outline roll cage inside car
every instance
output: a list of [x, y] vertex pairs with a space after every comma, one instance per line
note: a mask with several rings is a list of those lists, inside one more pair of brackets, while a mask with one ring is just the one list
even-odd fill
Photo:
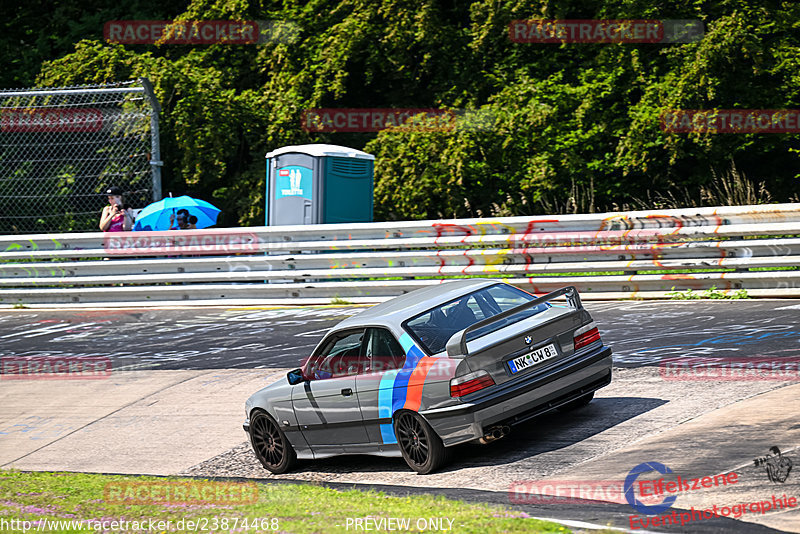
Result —
[[[436, 354], [445, 350], [448, 341], [452, 335], [477, 323], [510, 311], [536, 299], [534, 295], [505, 283], [498, 283], [464, 295], [418, 314], [403, 322], [402, 326], [421, 347], [430, 355]], [[551, 305], [545, 302], [505, 317], [470, 332], [467, 339], [474, 339], [499, 329], [511, 323], [529, 317], [547, 309]]]

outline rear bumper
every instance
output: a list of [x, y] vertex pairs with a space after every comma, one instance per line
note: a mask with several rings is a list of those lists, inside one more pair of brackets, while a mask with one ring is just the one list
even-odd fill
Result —
[[486, 428], [499, 424], [508, 425], [518, 424], [549, 411], [609, 384], [611, 380], [612, 361], [610, 348], [601, 345], [588, 353], [572, 358], [564, 364], [524, 381], [504, 387], [500, 386], [490, 393], [455, 406], [421, 412], [447, 446], [474, 440], [483, 436]]

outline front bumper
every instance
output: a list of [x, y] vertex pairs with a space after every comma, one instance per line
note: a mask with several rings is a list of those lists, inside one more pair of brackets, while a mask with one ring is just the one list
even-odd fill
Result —
[[502, 384], [488, 393], [468, 400], [458, 405], [421, 412], [442, 439], [445, 445], [449, 446], [481, 438], [488, 427], [499, 425], [515, 425], [549, 411], [609, 384], [611, 380], [612, 352], [610, 348], [601, 345], [588, 353], [573, 357], [557, 367], [523, 381]]

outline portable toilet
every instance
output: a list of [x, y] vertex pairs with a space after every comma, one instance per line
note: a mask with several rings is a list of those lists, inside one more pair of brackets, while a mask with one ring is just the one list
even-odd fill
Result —
[[267, 153], [266, 206], [266, 222], [267, 226], [328, 223], [371, 222], [373, 217], [374, 156], [352, 148], [326, 144], [309, 144], [293, 146], [286, 146]]

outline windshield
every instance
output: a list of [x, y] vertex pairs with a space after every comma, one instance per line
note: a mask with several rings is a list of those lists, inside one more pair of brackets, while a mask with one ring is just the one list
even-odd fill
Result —
[[[534, 299], [532, 295], [505, 283], [499, 283], [468, 294], [426, 311], [406, 321], [403, 326], [423, 347], [430, 355], [444, 351], [447, 342], [453, 334], [477, 322], [521, 305]], [[550, 306], [544, 303], [512, 315], [495, 323], [490, 324], [467, 334], [467, 341], [474, 339], [539, 313]]]

